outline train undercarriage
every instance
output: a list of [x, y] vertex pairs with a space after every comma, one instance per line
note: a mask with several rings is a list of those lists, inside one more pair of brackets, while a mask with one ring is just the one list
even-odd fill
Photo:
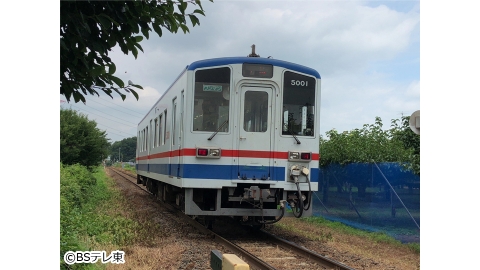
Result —
[[299, 188], [295, 191], [288, 191], [278, 188], [271, 188], [269, 184], [244, 184], [240, 183], [235, 187], [224, 187], [220, 189], [181, 188], [149, 178], [143, 176], [137, 175], [137, 184], [142, 184], [157, 198], [162, 201], [167, 203], [174, 204], [186, 214], [196, 218], [210, 228], [213, 226], [215, 217], [223, 217], [228, 216], [233, 218], [243, 224], [251, 226], [255, 228], [261, 228], [266, 224], [271, 224], [277, 222], [284, 216], [290, 216], [301, 217], [302, 215], [311, 216], [311, 192], [301, 192]]

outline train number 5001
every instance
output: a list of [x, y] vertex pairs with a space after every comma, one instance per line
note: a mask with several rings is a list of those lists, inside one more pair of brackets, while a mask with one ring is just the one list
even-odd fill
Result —
[[308, 81], [295, 80], [291, 80], [291, 85], [294, 86], [308, 86]]

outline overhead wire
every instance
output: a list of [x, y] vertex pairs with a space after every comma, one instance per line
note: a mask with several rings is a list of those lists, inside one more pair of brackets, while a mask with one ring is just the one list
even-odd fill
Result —
[[[127, 121], [120, 118], [107, 113], [101, 111], [92, 107], [88, 107], [88, 109], [93, 109], [107, 115], [115, 118], [130, 124], [132, 124], [128, 126], [136, 127], [138, 125], [132, 122]], [[83, 109], [85, 108], [80, 108], [75, 105], [70, 105], [76, 108], [85, 110], [85, 111], [94, 115], [100, 116], [98, 114], [93, 113], [88, 110]], [[106, 117], [101, 116], [99, 117], [102, 117], [118, 123], [122, 124], [124, 123], [121, 123], [112, 119], [110, 119]]]
[[[146, 114], [144, 113], [138, 112], [134, 110], [124, 107], [120, 107], [126, 110], [130, 111], [139, 115], [142, 117]], [[119, 107], [119, 104], [115, 103], [105, 99], [99, 98], [101, 100], [109, 103], [115, 105], [115, 107]], [[87, 100], [87, 102], [91, 101], [92, 102], [103, 105], [106, 105], [99, 102], [93, 100], [89, 97], [85, 99]], [[116, 110], [122, 112], [122, 111], [110, 106], [108, 106], [108, 107]], [[123, 113], [125, 113], [124, 111]]]
[[[137, 124], [130, 122], [101, 111], [97, 109], [90, 107], [87, 108], [89, 109], [93, 109], [98, 111], [104, 114], [115, 118], [130, 124], [128, 124], [122, 123], [118, 121], [112, 119], [95, 113], [88, 110], [72, 104], [70, 104], [70, 106], [81, 111], [81, 112], [85, 112], [89, 114], [87, 115], [92, 115], [115, 122], [128, 127], [136, 128]], [[108, 134], [111, 134], [116, 135], [122, 138], [127, 138], [136, 136], [136, 134], [129, 134], [117, 129], [108, 126], [101, 123], [100, 124], [97, 120], [97, 125], [102, 126], [107, 128], [106, 130]], [[125, 134], [124, 135], [113, 132], [110, 130], [115, 130]], [[132, 116], [135, 117], [137, 116]]]

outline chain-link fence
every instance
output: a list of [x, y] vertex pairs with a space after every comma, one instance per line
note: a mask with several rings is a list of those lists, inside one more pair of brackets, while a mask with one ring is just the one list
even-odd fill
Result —
[[399, 163], [355, 163], [346, 165], [332, 164], [325, 168], [320, 168], [319, 185], [319, 191], [314, 194], [313, 198], [314, 206], [313, 210], [315, 216], [322, 216], [328, 219], [342, 222], [351, 226], [372, 231], [381, 231], [393, 236], [403, 242], [419, 242], [420, 228], [420, 177], [404, 169]]

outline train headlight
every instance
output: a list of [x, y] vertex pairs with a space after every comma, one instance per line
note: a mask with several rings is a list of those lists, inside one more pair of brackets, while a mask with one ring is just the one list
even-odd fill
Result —
[[196, 150], [196, 157], [201, 158], [220, 158], [221, 156], [221, 150], [220, 148], [202, 147], [197, 147]]
[[288, 156], [288, 160], [291, 161], [304, 161], [306, 162], [311, 161], [312, 153], [310, 152], [303, 152], [289, 151]]
[[289, 160], [298, 160], [300, 156], [299, 157], [299, 152], [289, 152]]

